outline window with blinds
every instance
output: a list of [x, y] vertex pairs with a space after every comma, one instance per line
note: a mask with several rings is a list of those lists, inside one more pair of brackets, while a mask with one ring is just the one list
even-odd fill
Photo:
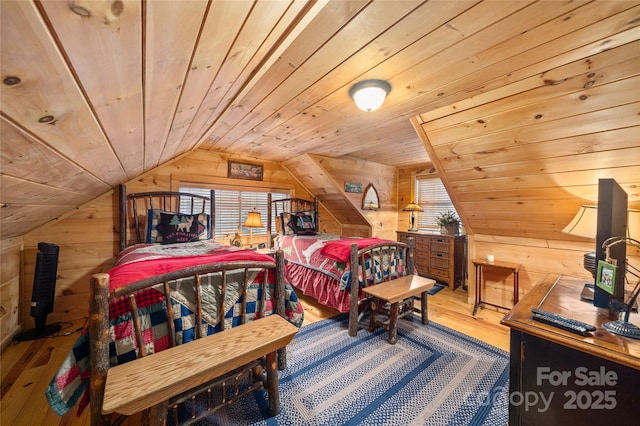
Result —
[[[216, 212], [214, 228], [216, 233], [211, 237], [221, 239], [240, 231], [244, 235], [249, 233], [249, 229], [242, 226], [246, 218], [248, 213], [254, 209], [261, 214], [261, 218], [264, 226], [261, 228], [252, 228], [252, 235], [266, 235], [267, 229], [268, 207], [268, 196], [269, 192], [263, 191], [245, 191], [212, 188], [215, 189], [215, 200]], [[180, 186], [180, 191], [209, 197], [210, 193], [210, 188]], [[271, 192], [272, 200], [284, 199], [289, 197], [288, 193]], [[180, 212], [188, 212], [190, 207], [185, 199], [184, 204], [180, 206]], [[272, 229], [275, 230], [275, 220], [272, 220]], [[211, 206], [207, 206], [208, 210]]]
[[437, 216], [447, 211], [456, 211], [454, 206], [441, 180], [430, 176], [417, 176], [415, 184], [416, 203], [422, 207], [423, 212], [418, 212], [416, 217], [417, 227], [421, 230], [435, 232], [439, 232], [440, 228], [436, 223]]

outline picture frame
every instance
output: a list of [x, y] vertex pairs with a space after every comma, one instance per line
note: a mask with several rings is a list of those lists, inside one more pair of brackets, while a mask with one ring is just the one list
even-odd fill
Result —
[[616, 294], [615, 293], [615, 282], [616, 276], [617, 266], [607, 262], [601, 259], [598, 264], [597, 272], [596, 285], [603, 290], [612, 295]]
[[228, 178], [237, 179], [253, 180], [262, 181], [263, 179], [264, 167], [260, 164], [248, 163], [244, 162], [228, 161]]
[[362, 193], [362, 183], [352, 182], [345, 182], [345, 192], [354, 193]]
[[362, 203], [362, 210], [376, 210], [380, 208], [380, 204], [378, 194], [373, 184], [370, 183], [365, 190]]

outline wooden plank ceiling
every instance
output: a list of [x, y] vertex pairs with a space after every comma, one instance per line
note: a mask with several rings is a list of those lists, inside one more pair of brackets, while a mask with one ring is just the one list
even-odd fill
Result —
[[[599, 177], [618, 177], [637, 201], [640, 181], [638, 144], [640, 5], [638, 1], [166, 1], [1, 1], [1, 91], [1, 238], [16, 237], [140, 174], [195, 148], [282, 162], [307, 154], [354, 157], [396, 167], [410, 167], [433, 161], [452, 191], [469, 231], [501, 235], [502, 221], [513, 223], [507, 234], [553, 236], [575, 206], [591, 198]], [[352, 84], [367, 78], [387, 79], [393, 88], [382, 108], [370, 114], [357, 110], [347, 93]], [[522, 231], [523, 216], [531, 213], [532, 205], [552, 223], [536, 233]], [[547, 217], [562, 201], [569, 201], [553, 219]]]

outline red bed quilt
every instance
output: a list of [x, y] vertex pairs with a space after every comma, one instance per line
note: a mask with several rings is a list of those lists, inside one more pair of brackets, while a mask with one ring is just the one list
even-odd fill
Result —
[[[365, 238], [343, 237], [331, 234], [319, 234], [314, 236], [292, 235], [280, 236], [276, 238], [275, 248], [283, 250], [286, 262], [285, 274], [287, 281], [307, 295], [311, 296], [322, 304], [336, 309], [342, 312], [350, 312], [350, 295], [351, 273], [349, 261], [349, 252], [351, 244], [356, 243], [359, 249], [365, 248], [371, 245], [391, 241], [375, 238]], [[377, 281], [381, 280], [382, 269], [377, 267], [379, 263], [378, 259], [366, 259], [376, 263]], [[393, 270], [400, 270], [405, 267], [403, 263], [396, 265], [391, 265]], [[357, 281], [362, 285], [363, 277], [359, 276]]]
[[[145, 278], [199, 264], [232, 261], [275, 261], [272, 257], [249, 250], [243, 250], [210, 240], [166, 245], [139, 244], [126, 249], [118, 256], [114, 268], [109, 271], [111, 289]], [[79, 413], [88, 403], [87, 387], [90, 374], [88, 333], [86, 329], [76, 342], [46, 391], [48, 401], [55, 412], [63, 416], [84, 394]], [[140, 314], [149, 327], [145, 345], [150, 353], [169, 348], [168, 330], [164, 321], [166, 314], [164, 295], [158, 291], [151, 289], [136, 297]], [[124, 300], [110, 302], [109, 310], [112, 341], [110, 345], [110, 365], [115, 365], [137, 358], [137, 353], [130, 315], [126, 315], [122, 305]], [[176, 328], [176, 341], [180, 344], [193, 340], [195, 332], [195, 296], [191, 278], [170, 282], [175, 295], [171, 300]], [[219, 303], [217, 275], [207, 275], [201, 281], [203, 300], [203, 314], [206, 333], [211, 334], [219, 330], [217, 310]], [[262, 275], [256, 272], [248, 288], [247, 318], [251, 320], [264, 316], [264, 312], [272, 310], [275, 273], [270, 273], [265, 306], [260, 302]], [[225, 311], [225, 328], [239, 325], [241, 309], [235, 309], [238, 300], [242, 278], [238, 276], [234, 291], [234, 278], [232, 273], [227, 279], [228, 286], [223, 306]], [[285, 313], [288, 320], [299, 327], [303, 324], [303, 309], [290, 285], [285, 287]]]

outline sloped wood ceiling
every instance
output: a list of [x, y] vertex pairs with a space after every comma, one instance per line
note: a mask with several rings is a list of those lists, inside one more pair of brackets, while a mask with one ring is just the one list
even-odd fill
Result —
[[573, 219], [581, 204], [596, 205], [598, 197], [598, 178], [614, 178], [628, 194], [630, 208], [640, 208], [640, 128], [638, 118], [640, 111], [640, 63], [637, 56], [640, 49], [640, 42], [634, 42], [550, 70], [534, 77], [521, 80], [485, 95], [421, 115], [414, 122], [451, 193], [467, 228], [474, 233], [552, 239], [572, 239], [560, 231]]
[[[345, 159], [343, 164], [338, 160], [317, 155], [302, 155], [282, 163], [287, 170], [296, 177], [303, 187], [316, 196], [321, 204], [343, 228], [336, 233], [343, 235], [363, 236], [367, 237], [371, 236], [371, 225], [367, 220], [362, 209], [362, 193], [346, 193], [344, 189], [346, 181], [355, 181], [363, 184], [363, 191], [367, 185], [362, 183], [364, 179], [363, 174], [381, 179], [387, 178], [388, 172], [384, 173], [383, 167], [378, 163], [373, 163], [353, 158]], [[379, 188], [383, 187], [395, 187], [395, 174], [393, 174], [394, 182], [375, 182]], [[389, 237], [395, 239], [395, 233]], [[395, 219], [388, 221], [393, 224]], [[392, 208], [395, 212], [395, 204]]]
[[[197, 148], [280, 162], [311, 153], [332, 157], [349, 156], [400, 168], [429, 162], [428, 152], [410, 122], [410, 118], [441, 108], [466, 111], [462, 118], [440, 123], [457, 131], [440, 137], [434, 127], [434, 143], [450, 178], [488, 192], [486, 155], [465, 157], [463, 169], [476, 166], [485, 171], [462, 176], [447, 144], [479, 137], [487, 128], [466, 125], [500, 111], [500, 123], [516, 123], [524, 112], [518, 108], [472, 109], [478, 97], [488, 96], [495, 102], [509, 104], [504, 86], [523, 84], [568, 64], [574, 64], [622, 46], [637, 70], [638, 50], [630, 44], [640, 39], [640, 4], [636, 1], [284, 1], [121, 1], [71, 1], [0, 1], [2, 93], [0, 110], [2, 239], [18, 236], [171, 159]], [[348, 95], [350, 85], [367, 78], [387, 79], [393, 88], [382, 108], [372, 114], [357, 110]], [[624, 100], [593, 107], [595, 99], [580, 103], [615, 119], [634, 105], [627, 92], [637, 83], [632, 79], [602, 97], [623, 96]], [[603, 157], [593, 154], [591, 167], [567, 163], [594, 179], [610, 172], [611, 166], [594, 164]], [[476, 213], [479, 203], [466, 211], [475, 214], [473, 226], [487, 233], [500, 223]], [[557, 99], [549, 96], [534, 108], [547, 121]], [[523, 174], [520, 168], [501, 169], [505, 180]], [[630, 133], [636, 122], [616, 127]], [[515, 205], [510, 215], [521, 215], [524, 209]], [[573, 125], [568, 113], [562, 126]]]
[[341, 182], [336, 182], [332, 176], [322, 165], [322, 159], [316, 156], [308, 155], [303, 155], [295, 158], [284, 163], [284, 165], [300, 182], [305, 188], [315, 195], [322, 204], [334, 217], [340, 224], [355, 225], [359, 225], [369, 227], [369, 225], [357, 206], [354, 206], [347, 197], [344, 191], [344, 184]]

